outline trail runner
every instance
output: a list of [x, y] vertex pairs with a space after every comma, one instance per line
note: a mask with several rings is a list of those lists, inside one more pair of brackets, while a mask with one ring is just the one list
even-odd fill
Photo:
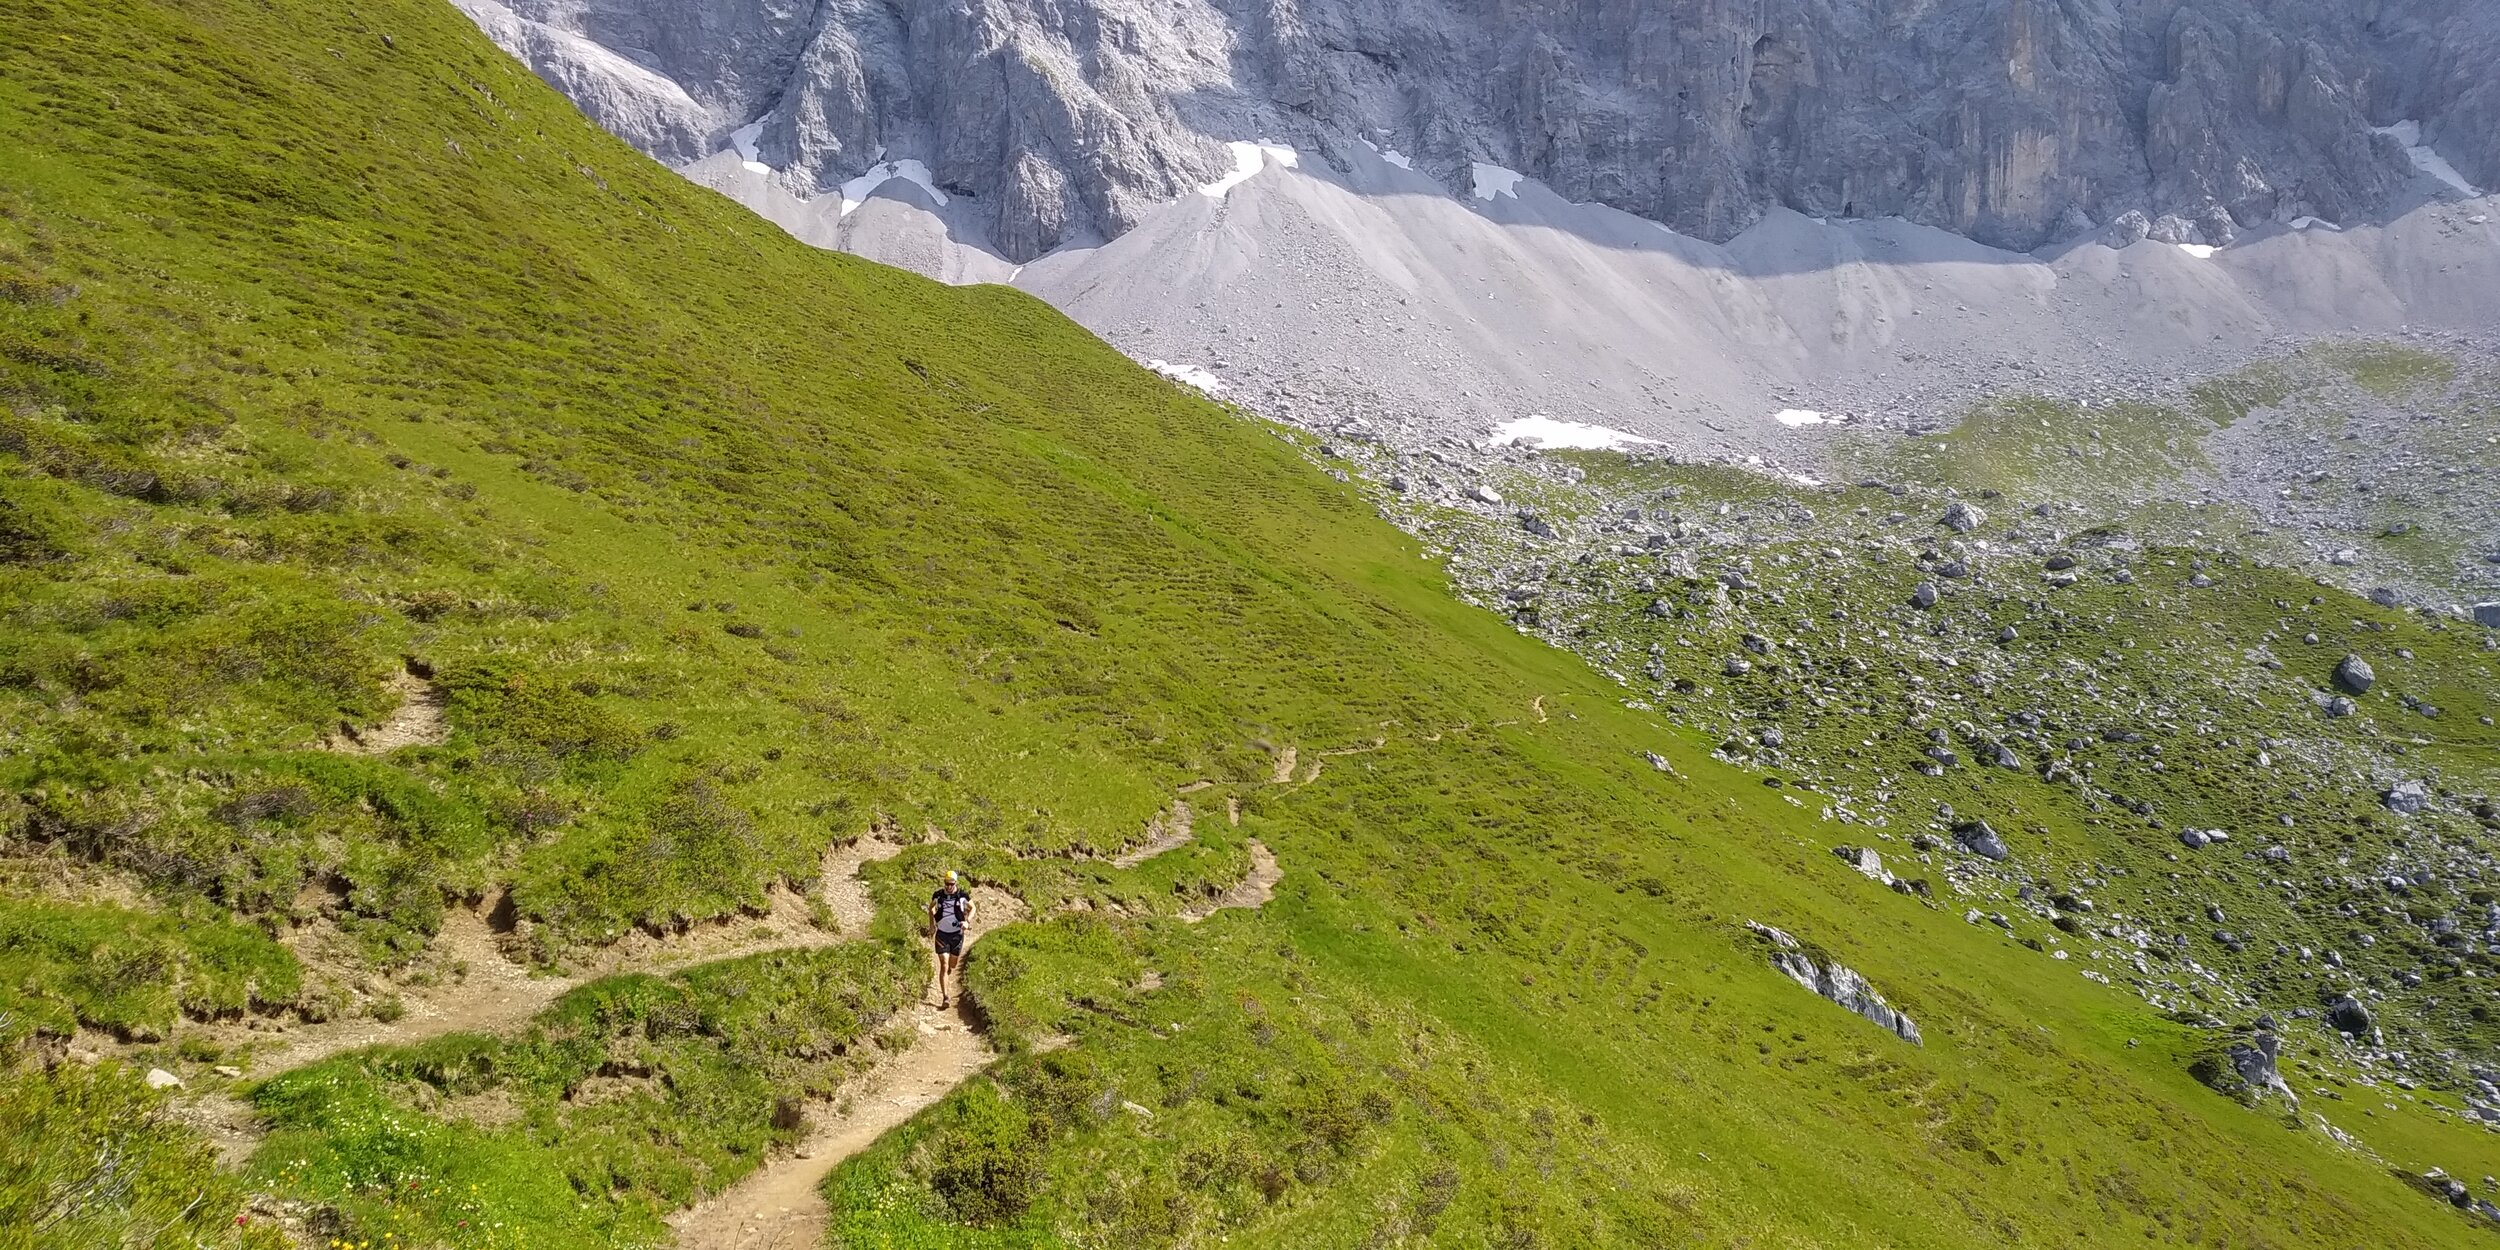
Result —
[[969, 892], [961, 888], [958, 873], [951, 870], [946, 873], [945, 885], [934, 893], [929, 909], [929, 917], [935, 949], [941, 1009], [949, 1006], [948, 977], [953, 976], [960, 993], [960, 967], [967, 928], [975, 912], [975, 903]]

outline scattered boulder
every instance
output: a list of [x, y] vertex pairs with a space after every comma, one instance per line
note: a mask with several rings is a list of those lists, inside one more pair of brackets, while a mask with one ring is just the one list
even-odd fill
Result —
[[1957, 533], [1970, 533], [1985, 522], [1985, 512], [1967, 502], [1956, 500], [1947, 507], [1939, 523]]
[[1908, 602], [1915, 608], [1924, 610], [1933, 608], [1938, 601], [1939, 591], [1933, 582], [1919, 582], [1913, 591]]
[[2383, 801], [2388, 810], [2399, 815], [2410, 816], [2418, 814], [2428, 803], [2430, 796], [2429, 788], [2420, 780], [2404, 780], [2391, 787], [2383, 796]]
[[1807, 989], [1870, 1020], [1902, 1040], [1915, 1045], [1923, 1044], [1920, 1032], [1910, 1017], [1889, 1005], [1861, 974], [1815, 951], [1811, 951], [1786, 932], [1748, 920], [1746, 928], [1772, 947], [1771, 964]]
[[2338, 664], [2333, 673], [2333, 679], [2337, 686], [2354, 695], [2366, 694], [2374, 685], [2375, 675], [2371, 666], [2357, 654], [2346, 654]]
[[2131, 209], [2114, 218], [2103, 234], [2103, 241], [2105, 245], [2115, 249], [2122, 249], [2148, 238], [2152, 229], [2152, 222], [2143, 211]]
[[2151, 221], [2147, 237], [2157, 242], [2172, 244], [2186, 244], [2200, 242], [2200, 237], [2194, 224], [2184, 217], [2174, 214], [2164, 214]]
[[2280, 1039], [2271, 1016], [2260, 1016], [2246, 1035], [2209, 1049], [2191, 1062], [2189, 1072], [2206, 1086], [2252, 1107], [2270, 1097], [2279, 1097], [2297, 1108], [2298, 1098], [2279, 1072]]
[[2472, 618], [2477, 625], [2487, 628], [2500, 629], [2500, 600], [2491, 602], [2480, 602], [2473, 605], [2471, 611]]
[[1972, 820], [1956, 825], [1954, 831], [1955, 840], [1964, 850], [1995, 862], [2003, 862], [2011, 858], [2010, 850], [1999, 833], [1985, 820]]
[[185, 1084], [180, 1077], [166, 1069], [152, 1067], [145, 1073], [144, 1080], [148, 1088], [157, 1090], [182, 1088]]
[[2353, 1036], [2366, 1036], [2374, 1024], [2372, 1015], [2358, 999], [2350, 994], [2345, 994], [2329, 1005], [2326, 1015], [2329, 1024], [2338, 1031]]
[[1862, 874], [1887, 886], [1895, 885], [1895, 877], [1883, 864], [1879, 853], [1870, 847], [1844, 845], [1834, 847], [1833, 851], [1836, 856], [1849, 864]]
[[1502, 496], [1491, 488], [1480, 483], [1470, 487], [1465, 493], [1465, 497], [1479, 503], [1498, 506], [1504, 502]]

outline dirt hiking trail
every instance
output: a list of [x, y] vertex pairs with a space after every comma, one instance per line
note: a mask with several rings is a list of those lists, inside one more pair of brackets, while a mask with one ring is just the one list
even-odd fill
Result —
[[[909, 1014], [916, 1040], [908, 1050], [887, 1056], [842, 1087], [832, 1098], [809, 1102], [807, 1133], [790, 1153], [774, 1157], [729, 1190], [670, 1217], [679, 1244], [692, 1250], [811, 1250], [821, 1244], [830, 1214], [816, 1187], [831, 1170], [989, 1066], [997, 1059], [959, 999], [941, 1009], [933, 978]], [[1014, 896], [985, 887], [974, 887], [975, 913], [966, 930], [968, 954], [989, 931], [1026, 918], [1028, 911]]]
[[562, 976], [537, 976], [507, 955], [494, 917], [503, 901], [449, 913], [427, 956], [436, 967], [463, 970], [438, 984], [405, 991], [399, 1016], [388, 1021], [365, 1017], [299, 1025], [277, 1031], [236, 1028], [222, 1042], [254, 1045], [245, 1074], [262, 1077], [366, 1046], [410, 1043], [456, 1032], [496, 1032], [519, 1026], [573, 988], [621, 971], [664, 974], [699, 964], [769, 952], [827, 946], [865, 934], [874, 910], [857, 872], [864, 864], [896, 855], [903, 847], [879, 839], [863, 838], [827, 849], [819, 887], [840, 928], [832, 931], [815, 926], [805, 897], [779, 884], [769, 890], [766, 914], [691, 927], [686, 932], [657, 937], [638, 931], [599, 951]]
[[[246, 1051], [239, 1075], [258, 1079], [372, 1045], [405, 1044], [458, 1032], [498, 1032], [520, 1027], [574, 987], [620, 972], [664, 974], [695, 965], [773, 951], [822, 947], [865, 935], [876, 908], [859, 873], [864, 865], [900, 854], [903, 845], [871, 836], [827, 848], [816, 887], [835, 924], [819, 928], [810, 899], [780, 884], [770, 889], [765, 913], [658, 935], [635, 931], [562, 976], [535, 976], [507, 953], [512, 929], [509, 894], [449, 915], [423, 961], [441, 980], [404, 987], [400, 1011], [387, 1021], [368, 1016], [274, 1028], [263, 1022], [216, 1030], [227, 1047]], [[915, 1043], [850, 1080], [831, 1098], [810, 1101], [802, 1141], [723, 1193], [669, 1218], [680, 1245], [701, 1250], [799, 1250], [820, 1245], [830, 1217], [817, 1187], [829, 1171], [984, 1070], [998, 1058], [959, 999], [941, 1008], [933, 978], [908, 1015]], [[262, 1134], [249, 1105], [223, 1091], [205, 1091], [177, 1101], [173, 1114], [204, 1132], [228, 1163], [240, 1162]], [[401, 714], [333, 750], [377, 751], [421, 741], [439, 723], [440, 705], [429, 686], [407, 677]], [[1247, 841], [1250, 866], [1241, 882], [1179, 915], [1193, 925], [1225, 909], [1258, 909], [1272, 899], [1283, 871], [1262, 841]], [[1113, 861], [1129, 868], [1191, 841], [1193, 812], [1177, 799], [1168, 817], [1157, 815], [1147, 842]], [[1030, 916], [1023, 900], [990, 886], [976, 886], [967, 949], [988, 932]], [[1271, 784], [1294, 785], [1299, 752], [1290, 745], [1277, 752]], [[1239, 797], [1227, 796], [1228, 823], [1240, 824]], [[1308, 784], [1324, 761], [1315, 757], [1301, 783]], [[1322, 756], [1379, 749], [1376, 743]]]
[[1148, 840], [1138, 846], [1111, 858], [1110, 862], [1117, 868], [1132, 869], [1155, 857], [1188, 843], [1193, 837], [1194, 813], [1186, 802], [1175, 800], [1169, 815], [1159, 813], [1148, 824]]
[[323, 749], [338, 753], [376, 756], [407, 746], [443, 744], [449, 737], [449, 727], [445, 715], [446, 697], [437, 687], [403, 670], [392, 674], [383, 684], [401, 698], [398, 706], [381, 724], [361, 730], [344, 720], [321, 744]]

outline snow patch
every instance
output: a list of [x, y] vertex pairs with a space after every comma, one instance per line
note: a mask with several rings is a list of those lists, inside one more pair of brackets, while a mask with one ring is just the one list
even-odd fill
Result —
[[935, 186], [931, 173], [923, 162], [909, 158], [872, 165], [864, 174], [843, 183], [840, 188], [841, 215], [847, 216], [858, 208], [874, 190], [888, 180], [900, 178], [920, 186], [938, 206], [943, 207], [949, 202], [949, 197]]
[[1828, 424], [1837, 424], [1842, 418], [1831, 418], [1818, 411], [1798, 409], [1784, 409], [1772, 415], [1773, 420], [1781, 425], [1793, 428], [1797, 428]]
[[1503, 167], [1476, 161], [1473, 165], [1473, 193], [1477, 199], [1489, 201], [1501, 196], [1517, 197], [1517, 187], [1524, 178], [1523, 174]]
[[773, 172], [770, 166], [761, 162], [756, 146], [766, 120], [760, 117], [731, 132], [730, 141], [746, 169], [752, 172], [767, 173]]
[[1533, 415], [1502, 423], [1492, 431], [1491, 441], [1495, 444], [1525, 444], [1541, 450], [1562, 449], [1613, 450], [1632, 445], [1655, 445], [1657, 441], [1605, 427], [1560, 420], [1540, 415]]
[[1411, 158], [1392, 148], [1383, 148], [1369, 139], [1362, 140], [1365, 146], [1381, 156], [1384, 161], [1401, 169], [1413, 170]]
[[1171, 363], [1158, 358], [1147, 361], [1146, 366], [1152, 371], [1210, 394], [1218, 393], [1224, 389], [1224, 384], [1211, 372], [1201, 367]]
[[2219, 249], [2215, 245], [2190, 243], [2182, 243], [2174, 245], [2187, 254], [2198, 259], [2211, 259]]
[[2314, 216], [2303, 216], [2294, 219], [2288, 223], [2291, 229], [2298, 231], [2304, 231], [2315, 228], [2321, 228], [2331, 232], [2340, 232], [2341, 226]]
[[1286, 169], [1298, 166], [1298, 151], [1288, 146], [1234, 140], [1228, 145], [1234, 157], [1234, 170], [1223, 178], [1198, 188], [1199, 194], [1212, 198], [1222, 198], [1233, 188], [1257, 175], [1271, 162]]
[[2407, 118], [2390, 126], [2372, 128], [2374, 133], [2391, 136], [2404, 146], [2409, 159], [2419, 171], [2430, 175], [2451, 188], [2468, 197], [2481, 194], [2451, 163], [2422, 141], [2420, 121]]

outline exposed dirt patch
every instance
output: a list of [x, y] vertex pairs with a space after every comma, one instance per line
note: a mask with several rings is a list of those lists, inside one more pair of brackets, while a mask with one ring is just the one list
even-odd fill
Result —
[[1272, 774], [1270, 779], [1272, 784], [1285, 784], [1293, 780], [1298, 762], [1298, 749], [1291, 744], [1280, 749], [1275, 756]]
[[999, 927], [1029, 918], [1031, 911], [1021, 898], [1006, 891], [985, 885], [974, 885], [971, 890], [974, 901], [974, 918], [966, 925], [966, 941], [968, 946]]
[[445, 699], [441, 690], [405, 671], [394, 673], [384, 684], [401, 697], [398, 708], [379, 725], [361, 728], [344, 721], [321, 743], [322, 749], [345, 754], [377, 755], [408, 746], [437, 745], [447, 740], [449, 729], [444, 713]]
[[1258, 908], [1272, 899], [1275, 887], [1281, 879], [1281, 868], [1276, 858], [1260, 841], [1253, 839], [1247, 843], [1251, 866], [1243, 880], [1207, 902], [1184, 910], [1179, 914], [1184, 923], [1193, 924], [1203, 921], [1221, 910], [1235, 908]]
[[1134, 868], [1148, 860], [1186, 844], [1191, 841], [1194, 815], [1187, 803], [1176, 800], [1168, 813], [1159, 813], [1147, 824], [1148, 839], [1138, 846], [1112, 858], [1113, 865], [1120, 868]]
[[646, 1095], [660, 1098], [664, 1093], [661, 1081], [651, 1075], [628, 1074], [624, 1075], [592, 1075], [581, 1080], [564, 1094], [565, 1101], [578, 1106], [593, 1106]]
[[825, 854], [820, 876], [823, 899], [837, 920], [839, 935], [854, 936], [864, 934], [874, 918], [875, 905], [858, 873], [865, 864], [892, 858], [904, 849], [901, 844], [870, 835], [846, 844], [829, 846]]
[[232, 1165], [241, 1162], [259, 1142], [261, 1135], [256, 1116], [247, 1103], [224, 1092], [203, 1092], [173, 1099], [166, 1104], [164, 1115], [199, 1132], [214, 1149], [222, 1163]]
[[520, 1105], [506, 1090], [494, 1089], [447, 1100], [440, 1105], [437, 1112], [443, 1119], [489, 1129], [503, 1127], [519, 1122], [525, 1115]]

